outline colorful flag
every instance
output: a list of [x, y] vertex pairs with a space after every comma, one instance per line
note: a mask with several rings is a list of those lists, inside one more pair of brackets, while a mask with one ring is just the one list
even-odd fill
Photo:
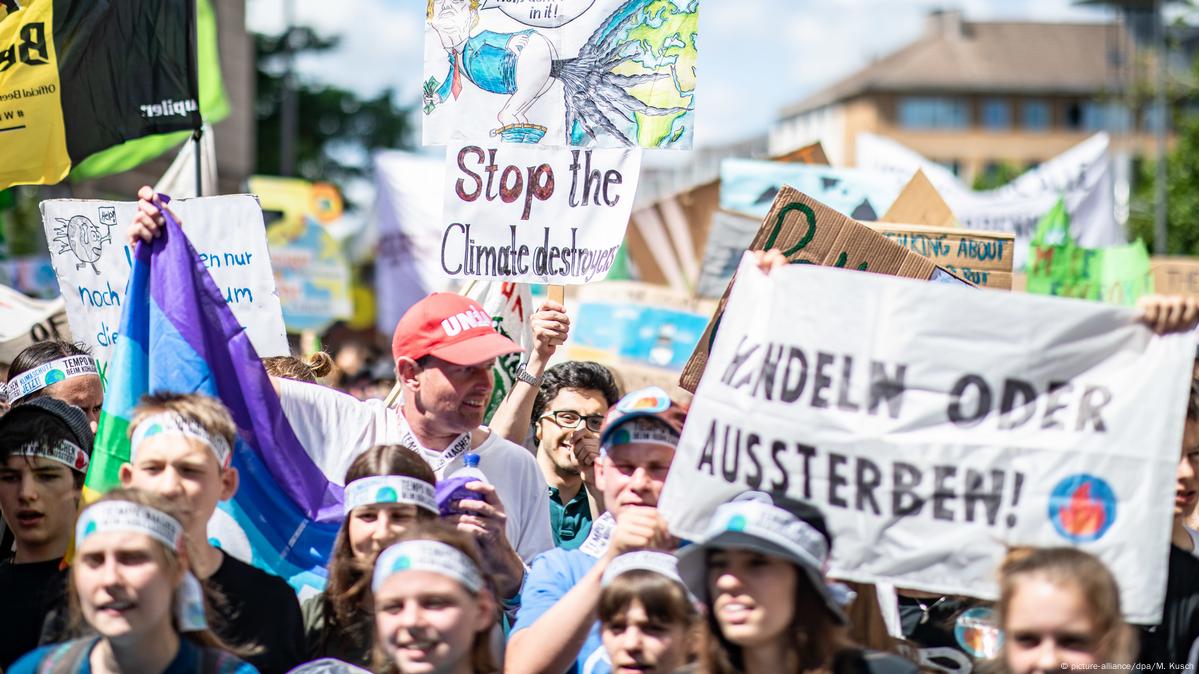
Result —
[[[526, 284], [495, 281], [474, 281], [464, 289], [462, 294], [478, 302], [492, 319], [493, 326], [501, 334], [515, 342], [527, 353], [533, 346], [531, 315], [535, 310], [530, 287]], [[494, 388], [485, 413], [484, 424], [489, 421], [516, 381], [516, 375], [522, 363], [522, 352], [499, 357], [493, 367]]]
[[[197, 57], [200, 112], [206, 125], [206, 142], [211, 142], [211, 127], [226, 118], [231, 110], [224, 89], [219, 57], [216, 17], [210, 0], [196, 0]], [[71, 179], [90, 179], [127, 171], [155, 158], [191, 139], [192, 130], [137, 138], [90, 156], [71, 170]], [[166, 189], [169, 194], [179, 197], [186, 196]], [[205, 188], [205, 194], [212, 195], [216, 191]]]
[[138, 137], [198, 128], [201, 124], [196, 63], [196, 0], [123, 0], [119, 2], [79, 2], [75, 0], [33, 0], [0, 20], [0, 158], [0, 190], [14, 184], [52, 184], [61, 181], [75, 164], [100, 151]]
[[118, 470], [130, 458], [129, 425], [135, 405], [145, 393], [166, 391], [203, 393], [222, 400], [239, 429], [232, 463], [240, 472], [240, 486], [232, 501], [224, 502], [210, 524], [210, 535], [228, 553], [287, 579], [296, 589], [323, 587], [327, 559], [342, 517], [342, 488], [329, 482], [301, 446], [283, 412], [271, 382], [243, 327], [239, 325], [194, 248], [174, 220], [169, 217], [163, 235], [151, 244], [139, 243], [135, 255], [105, 400], [91, 464], [84, 486], [87, 501], [118, 485]]

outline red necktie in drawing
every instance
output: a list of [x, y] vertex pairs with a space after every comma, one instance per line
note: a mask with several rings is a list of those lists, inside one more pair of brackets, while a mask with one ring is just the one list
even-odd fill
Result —
[[462, 58], [461, 52], [455, 51], [454, 58], [453, 76], [451, 88], [452, 95], [457, 100], [463, 88], [461, 80]]

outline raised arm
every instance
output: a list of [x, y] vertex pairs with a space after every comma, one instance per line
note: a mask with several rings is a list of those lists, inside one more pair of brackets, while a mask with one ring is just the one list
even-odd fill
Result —
[[489, 430], [514, 443], [523, 446], [529, 433], [532, 411], [542, 376], [550, 359], [558, 347], [564, 343], [569, 333], [570, 321], [562, 304], [546, 301], [531, 318], [534, 345], [524, 371], [537, 380], [537, 386], [518, 379], [489, 422]]

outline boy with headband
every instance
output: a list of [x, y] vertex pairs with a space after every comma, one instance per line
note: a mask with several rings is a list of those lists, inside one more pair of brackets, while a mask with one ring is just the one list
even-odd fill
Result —
[[131, 461], [120, 468], [122, 486], [140, 489], [163, 496], [180, 507], [183, 525], [189, 537], [189, 554], [196, 574], [226, 598], [216, 609], [221, 619], [217, 624], [219, 637], [236, 646], [259, 646], [261, 650], [247, 660], [265, 674], [285, 672], [302, 662], [302, 620], [296, 595], [284, 580], [244, 563], [213, 546], [208, 540], [207, 526], [220, 501], [231, 499], [238, 488], [238, 473], [231, 463], [237, 428], [222, 403], [205, 395], [160, 393], [144, 397], [134, 411], [131, 426]]
[[56, 398], [81, 408], [90, 422], [92, 433], [96, 430], [103, 401], [103, 386], [94, 360], [84, 348], [66, 341], [49, 340], [35, 343], [20, 352], [9, 366], [5, 388], [5, 396], [9, 404], [13, 406], [40, 397]]
[[6, 669], [22, 654], [37, 647], [46, 615], [65, 606], [65, 576], [60, 567], [70, 541], [93, 442], [87, 419], [82, 410], [55, 398], [41, 397], [17, 406], [0, 419], [0, 512], [15, 537], [15, 552], [10, 559], [0, 558], [0, 597], [4, 598], [5, 610], [0, 612], [0, 670]]

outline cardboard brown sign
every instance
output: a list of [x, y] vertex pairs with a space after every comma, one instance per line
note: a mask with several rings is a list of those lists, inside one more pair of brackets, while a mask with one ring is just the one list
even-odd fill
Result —
[[880, 218], [880, 222], [925, 225], [941, 227], [959, 227], [960, 225], [950, 208], [921, 169], [917, 172], [903, 189], [886, 213]]
[[1199, 258], [1193, 257], [1179, 257], [1156, 256], [1151, 258], [1150, 265], [1154, 283], [1154, 292], [1158, 294], [1199, 296]]
[[783, 154], [771, 157], [772, 161], [808, 164], [813, 165], [829, 165], [830, 163], [823, 149], [822, 145], [819, 141], [814, 143]]
[[[920, 279], [930, 279], [937, 267], [932, 261], [899, 245], [864, 225], [826, 206], [789, 186], [783, 186], [748, 250], [780, 249], [792, 263], [806, 263], [832, 266]], [[709, 348], [725, 307], [735, 276], [725, 292], [712, 319], [683, 370], [678, 384], [687, 391], [694, 392], [706, 366]]]
[[1014, 234], [1010, 233], [978, 231], [955, 227], [938, 227], [917, 225], [880, 223], [863, 223], [903, 247], [927, 258], [944, 269], [977, 286], [1005, 290], [1011, 290], [1015, 248]]

